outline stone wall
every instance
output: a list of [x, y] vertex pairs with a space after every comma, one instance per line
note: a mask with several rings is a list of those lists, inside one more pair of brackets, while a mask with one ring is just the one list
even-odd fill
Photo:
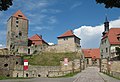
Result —
[[25, 78], [26, 76], [27, 78], [26, 74], [28, 74], [28, 77], [47, 77], [48, 75], [48, 71], [59, 71], [60, 69], [60, 67], [58, 66], [33, 66], [29, 65], [29, 67], [27, 71], [23, 71], [23, 65], [22, 65], [15, 67], [15, 71], [13, 73], [13, 77], [17, 77], [17, 73], [18, 75], [18, 77], [23, 77], [23, 73]]
[[101, 71], [108, 74], [113, 76], [116, 77], [120, 78], [120, 61], [109, 61], [106, 59], [102, 59], [101, 62]]
[[47, 46], [49, 47], [45, 49], [45, 51], [50, 52], [59, 52], [57, 53], [62, 52], [75, 52], [81, 50], [80, 47], [76, 47], [74, 43], [74, 46], [70, 44], [66, 44], [62, 45], [63, 44], [56, 44], [58, 45]]
[[0, 75], [3, 76], [8, 76], [8, 77], [13, 75], [14, 66], [17, 65], [18, 65], [22, 64], [21, 57], [17, 56], [9, 55], [0, 55]]
[[18, 77], [23, 77], [23, 73], [25, 78], [26, 76], [27, 78], [26, 74], [28, 74], [28, 77], [48, 77], [61, 76], [71, 72], [80, 71], [80, 60], [78, 59], [73, 60], [75, 61], [70, 61], [69, 60], [68, 65], [64, 65], [64, 62], [63, 61], [59, 62], [62, 64], [59, 66], [35, 66], [29, 65], [29, 67], [27, 71], [23, 71], [23, 65], [21, 65], [15, 66], [14, 70], [15, 70], [13, 73], [13, 77], [17, 77], [18, 74]]
[[[32, 54], [36, 52], [44, 52], [45, 50], [48, 46], [49, 45], [33, 45], [28, 48], [29, 50], [30, 48], [30, 53], [28, 54]], [[47, 51], [47, 50], [46, 49], [46, 51]]]
[[0, 51], [0, 55], [5, 55], [9, 54], [9, 52], [7, 48], [1, 48]]

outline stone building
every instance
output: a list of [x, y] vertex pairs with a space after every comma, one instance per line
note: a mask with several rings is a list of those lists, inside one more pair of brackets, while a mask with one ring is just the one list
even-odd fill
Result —
[[100, 45], [101, 58], [106, 58], [110, 60], [112, 59], [116, 59], [118, 55], [116, 53], [116, 47], [119, 47], [120, 49], [120, 28], [113, 28], [109, 29], [109, 22], [107, 20], [107, 18], [104, 24], [104, 26], [105, 30], [104, 30]]
[[44, 40], [43, 40], [42, 36], [40, 36], [37, 34], [33, 35], [33, 36], [29, 38], [28, 43], [28, 54], [31, 54], [38, 51], [41, 52], [39, 51], [43, 51], [49, 46], [48, 43]]
[[61, 35], [57, 37], [58, 41], [58, 44], [50, 46], [47, 48], [47, 51], [58, 52], [74, 52], [82, 50], [81, 49], [80, 42], [80, 38], [79, 38], [74, 34], [72, 30], [68, 30], [68, 31]]
[[106, 17], [106, 20], [104, 24], [104, 29], [106, 30], [104, 30], [100, 45], [100, 49], [101, 59], [100, 71], [108, 74], [118, 78], [120, 77], [120, 61], [119, 57], [120, 59], [120, 54], [117, 54], [117, 48], [120, 48], [120, 28], [113, 28], [109, 29], [109, 23]]
[[7, 46], [8, 50], [13, 51], [11, 52], [26, 53], [27, 55], [28, 47], [27, 49], [28, 43], [28, 20], [23, 13], [19, 10], [15, 13], [8, 19], [7, 24]]
[[83, 52], [85, 58], [85, 62], [87, 66], [99, 66], [100, 64], [100, 49], [99, 48], [95, 48], [93, 49], [82, 49], [82, 53]]

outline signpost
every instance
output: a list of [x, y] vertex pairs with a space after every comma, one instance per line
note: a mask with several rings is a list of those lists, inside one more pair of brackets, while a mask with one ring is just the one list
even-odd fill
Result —
[[24, 61], [23, 70], [23, 78], [24, 76], [24, 71], [28, 70], [28, 60], [25, 59]]
[[24, 62], [24, 70], [28, 70], [28, 60], [25, 59]]
[[68, 58], [64, 58], [64, 65], [67, 66], [68, 64]]

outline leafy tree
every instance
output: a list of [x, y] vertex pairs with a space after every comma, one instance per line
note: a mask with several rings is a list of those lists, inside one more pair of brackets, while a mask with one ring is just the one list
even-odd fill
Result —
[[0, 11], [4, 11], [2, 10], [6, 11], [11, 5], [12, 7], [12, 1], [14, 0], [0, 0]]
[[97, 3], [104, 4], [105, 6], [105, 8], [111, 8], [115, 7], [120, 8], [120, 0], [96, 0]]

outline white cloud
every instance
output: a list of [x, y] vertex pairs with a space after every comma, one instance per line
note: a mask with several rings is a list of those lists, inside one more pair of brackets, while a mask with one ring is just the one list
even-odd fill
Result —
[[54, 45], [54, 43], [49, 42], [48, 44], [50, 45]]
[[48, 18], [48, 22], [49, 24], [53, 24], [57, 23], [57, 20], [55, 16], [52, 16]]
[[41, 13], [50, 13], [54, 14], [62, 12], [61, 10], [55, 9], [43, 9], [42, 8]]
[[5, 45], [1, 44], [0, 43], [0, 48], [5, 48]]
[[[74, 30], [75, 35], [76, 35], [81, 38], [81, 44], [82, 48], [94, 48], [99, 47], [102, 34], [102, 33], [104, 30], [104, 25], [102, 24], [103, 25], [93, 26], [82, 26]], [[110, 29], [112, 27], [113, 28], [120, 27], [120, 17], [119, 19], [111, 21], [110, 22]]]
[[72, 10], [73, 9], [77, 7], [81, 6], [81, 2], [77, 3], [76, 3], [72, 5], [70, 9]]

